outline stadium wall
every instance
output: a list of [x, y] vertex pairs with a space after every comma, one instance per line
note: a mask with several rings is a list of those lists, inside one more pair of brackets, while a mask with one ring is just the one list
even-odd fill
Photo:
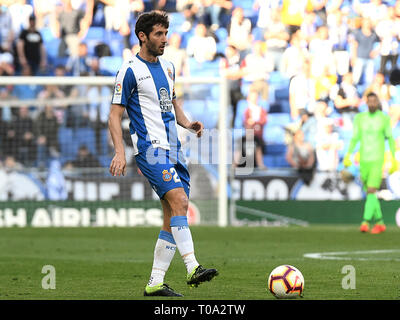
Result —
[[[101, 201], [97, 202], [77, 201], [31, 201], [0, 203], [0, 227], [125, 227], [148, 226], [162, 226], [162, 213], [159, 201], [153, 201]], [[232, 225], [281, 225], [293, 221], [302, 222], [306, 224], [360, 224], [364, 205], [364, 201], [290, 201], [236, 201], [236, 212]], [[400, 223], [400, 201], [381, 201], [383, 214], [386, 224], [395, 226], [396, 220]], [[190, 225], [204, 224], [201, 218], [201, 204], [192, 202], [189, 209], [189, 221]]]
[[[291, 218], [299, 220], [309, 224], [360, 224], [362, 218], [365, 201], [361, 200], [349, 201], [321, 201], [310, 201], [290, 200], [288, 201], [237, 201], [236, 219], [238, 224], [273, 224], [274, 220], [280, 222], [285, 221], [285, 218]], [[395, 225], [400, 223], [400, 201], [392, 200], [394, 201], [381, 201], [381, 206], [384, 220], [387, 225]], [[269, 218], [268, 214], [277, 215], [276, 219]]]

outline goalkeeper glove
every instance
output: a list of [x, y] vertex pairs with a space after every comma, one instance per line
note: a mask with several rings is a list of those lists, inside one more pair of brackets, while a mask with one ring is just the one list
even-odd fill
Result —
[[352, 162], [350, 158], [350, 154], [346, 154], [343, 160], [343, 165], [346, 167], [350, 167], [352, 164]]

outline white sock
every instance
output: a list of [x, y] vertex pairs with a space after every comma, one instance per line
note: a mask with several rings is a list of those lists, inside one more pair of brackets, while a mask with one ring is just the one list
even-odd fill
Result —
[[165, 274], [168, 269], [173, 258], [176, 250], [176, 245], [174, 240], [172, 234], [166, 231], [161, 230], [155, 247], [153, 264], [148, 286], [153, 287], [159, 284], [164, 282], [164, 278]]
[[188, 224], [186, 216], [175, 216], [171, 218], [171, 231], [179, 251], [182, 257], [186, 267], [188, 273], [191, 273], [199, 264], [196, 259], [194, 253], [194, 247], [192, 238], [190, 230]]

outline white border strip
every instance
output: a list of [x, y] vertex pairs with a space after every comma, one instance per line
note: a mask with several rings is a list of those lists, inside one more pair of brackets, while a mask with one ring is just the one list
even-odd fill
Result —
[[[400, 249], [389, 249], [387, 250], [376, 250], [354, 251], [332, 252], [311, 253], [307, 253], [302, 256], [306, 258], [325, 260], [347, 260], [368, 261], [372, 260], [387, 261], [400, 261], [400, 258], [357, 258], [350, 255], [365, 254], [370, 254], [374, 255], [375, 254], [400, 252]], [[338, 257], [338, 255], [345, 255], [349, 257]]]

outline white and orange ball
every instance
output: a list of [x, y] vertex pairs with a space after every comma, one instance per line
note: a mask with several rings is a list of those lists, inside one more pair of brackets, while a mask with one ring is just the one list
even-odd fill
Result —
[[302, 297], [304, 289], [304, 278], [301, 272], [296, 268], [292, 266], [288, 265], [281, 265], [272, 270], [269, 276], [267, 285], [270, 292], [277, 298], [282, 299]]

